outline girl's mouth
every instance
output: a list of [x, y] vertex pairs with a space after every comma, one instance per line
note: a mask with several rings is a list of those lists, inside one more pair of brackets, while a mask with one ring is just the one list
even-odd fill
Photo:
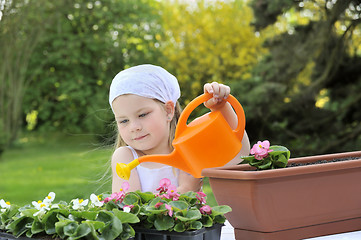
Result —
[[147, 134], [142, 136], [136, 137], [133, 139], [136, 141], [138, 141], [143, 139], [149, 135]]

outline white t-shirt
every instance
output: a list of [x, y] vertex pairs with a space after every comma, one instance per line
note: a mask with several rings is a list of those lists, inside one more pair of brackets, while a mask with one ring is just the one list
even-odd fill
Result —
[[[168, 178], [171, 182], [171, 184], [176, 186], [177, 188], [179, 185], [178, 183], [179, 169], [175, 168], [171, 166], [165, 166], [161, 168], [154, 169], [150, 169], [139, 165], [136, 168], [140, 180], [141, 186], [141, 191], [144, 192], [156, 192], [156, 190], [159, 186], [160, 180], [164, 178]], [[138, 159], [139, 157], [135, 150], [131, 147], [127, 146], [132, 152], [134, 159]]]

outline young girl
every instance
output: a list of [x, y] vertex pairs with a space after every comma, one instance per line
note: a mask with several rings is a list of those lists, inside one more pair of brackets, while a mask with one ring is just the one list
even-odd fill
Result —
[[[133, 160], [144, 155], [157, 154], [168, 154], [173, 151], [172, 142], [174, 137], [176, 125], [181, 112], [178, 100], [180, 96], [180, 90], [177, 79], [163, 68], [152, 65], [146, 64], [133, 67], [122, 71], [115, 76], [110, 87], [109, 102], [114, 113], [118, 131], [116, 149], [112, 157], [112, 191], [118, 193], [124, 180], [119, 177], [116, 172], [116, 167], [117, 163], [123, 163], [127, 164]], [[130, 177], [128, 181], [130, 185], [129, 191], [133, 191], [137, 190], [155, 192], [160, 180], [164, 178], [169, 178], [174, 186], [176, 184], [178, 192], [184, 193], [188, 191], [199, 191], [202, 183], [201, 179], [194, 178], [192, 175], [170, 166], [158, 163], [150, 162], [144, 162], [132, 170]], [[234, 130], [237, 126], [237, 117], [231, 106], [226, 100], [230, 92], [230, 87], [214, 82], [204, 84], [204, 91], [213, 94], [213, 97], [203, 104], [212, 111], [220, 110], [230, 125]], [[246, 132], [242, 141], [243, 146], [240, 155], [248, 155], [250, 146]], [[236, 157], [233, 162], [237, 163], [241, 160]]]

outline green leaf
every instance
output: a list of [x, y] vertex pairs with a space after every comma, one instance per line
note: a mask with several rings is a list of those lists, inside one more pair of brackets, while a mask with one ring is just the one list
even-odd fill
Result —
[[105, 227], [105, 223], [103, 222], [98, 221], [86, 220], [87, 221], [83, 221], [90, 225], [92, 225], [95, 230], [101, 229]]
[[177, 210], [184, 210], [189, 208], [189, 204], [187, 202], [179, 200], [180, 201], [173, 201], [169, 202], [169, 206], [170, 205]]
[[105, 227], [100, 230], [101, 234], [101, 238], [102, 237], [106, 240], [110, 240], [114, 239], [119, 236], [122, 232], [123, 230], [122, 223], [118, 218], [113, 215], [111, 221], [107, 223]]
[[71, 222], [68, 222], [64, 225], [63, 230], [64, 235], [69, 236], [75, 236], [77, 230], [79, 226], [79, 224], [78, 223], [74, 221], [69, 221]]
[[[65, 226], [69, 225], [67, 224], [76, 223], [74, 224], [78, 225], [75, 221], [68, 219], [59, 219], [59, 222], [55, 223], [55, 228], [56, 232], [62, 239], [65, 238], [66, 234], [70, 234], [66, 236], [70, 236], [74, 233], [72, 231], [68, 232], [69, 229], [68, 228], [66, 233], [64, 231]], [[74, 227], [76, 229], [77, 227], [78, 226]], [[73, 233], [70, 233], [71, 232]]]
[[91, 233], [92, 232], [92, 228], [91, 227], [88, 223], [84, 222], [77, 227], [76, 231], [72, 236], [67, 239], [72, 240], [79, 239], [85, 237]]
[[107, 223], [111, 221], [112, 221], [113, 217], [113, 214], [110, 212], [104, 211], [100, 211], [97, 216], [96, 221], [101, 221], [105, 223]]
[[39, 210], [35, 209], [26, 209], [20, 212], [25, 216], [32, 218], [34, 218], [33, 214], [34, 214]]
[[178, 232], [182, 232], [186, 231], [185, 224], [182, 222], [177, 223], [174, 227], [174, 231]]
[[34, 219], [24, 216], [21, 217], [15, 220], [6, 227], [12, 232], [13, 236], [14, 234], [17, 238], [18, 237], [24, 233], [30, 228], [26, 227], [34, 221]]
[[211, 215], [214, 217], [218, 215], [222, 215], [232, 211], [232, 208], [230, 206], [224, 205], [218, 205], [220, 206], [216, 206], [212, 207], [212, 211]]
[[156, 229], [160, 231], [164, 230], [168, 230], [174, 226], [174, 222], [173, 218], [167, 215], [166, 216], [162, 215], [162, 216], [157, 218], [154, 222], [154, 225]]
[[138, 217], [135, 215], [131, 213], [124, 212], [117, 209], [114, 209], [113, 212], [116, 217], [124, 224], [125, 223], [138, 223], [140, 221]]
[[224, 215], [217, 215], [216, 217], [215, 215], [214, 222], [217, 223], [223, 224], [224, 223], [226, 219]]
[[31, 232], [32, 234], [36, 234], [44, 231], [44, 225], [40, 222], [36, 220], [34, 220], [34, 221], [31, 228]]
[[202, 217], [202, 220], [201, 220], [204, 227], [209, 227], [213, 226], [213, 219], [210, 217], [212, 216], [206, 215]]
[[192, 209], [188, 211], [187, 210], [184, 216], [183, 212], [176, 212], [175, 215], [179, 220], [184, 222], [197, 220], [200, 219], [201, 219], [202, 215], [198, 209]]
[[150, 192], [140, 192], [138, 189], [136, 192], [141, 199], [141, 200], [143, 204], [146, 203], [150, 202], [153, 198], [154, 200], [154, 194]]
[[250, 163], [253, 159], [254, 161], [254, 156], [243, 156], [239, 158], [243, 159], [243, 161], [238, 164], [245, 164]]
[[0, 212], [0, 228], [2, 224], [4, 227], [10, 220], [11, 219], [17, 214], [18, 214], [19, 207], [15, 205], [11, 205], [9, 209], [8, 209], [3, 213]]
[[58, 212], [56, 211], [49, 211], [43, 216], [42, 220], [41, 220], [45, 227], [45, 232], [50, 235], [55, 233], [55, 223], [59, 221], [58, 220], [57, 216]]
[[105, 206], [106, 210], [109, 210], [110, 211], [114, 209], [114, 208], [118, 208], [117, 204], [113, 201], [110, 201], [106, 203]]
[[272, 155], [276, 152], [289, 152], [289, 151], [286, 147], [277, 145], [273, 145], [268, 148], [272, 150], [274, 150], [268, 154]]
[[191, 223], [190, 228], [190, 229], [194, 229], [198, 230], [202, 228], [203, 226], [203, 224], [199, 221], [195, 221]]
[[286, 158], [282, 153], [280, 156], [279, 154], [277, 161], [276, 160], [274, 164], [278, 167], [281, 168], [282, 168], [286, 167], [288, 162], [288, 158], [287, 160]]
[[70, 213], [74, 216], [79, 218], [91, 220], [95, 220], [97, 216], [98, 212], [99, 211], [71, 211]]
[[159, 197], [157, 197], [155, 198], [149, 202], [148, 206], [153, 206], [153, 207], [159, 202], [165, 202]]
[[270, 169], [272, 165], [272, 161], [270, 160], [266, 161], [264, 161], [266, 162], [261, 165], [257, 166], [259, 170], [260, 169], [262, 170], [269, 169]]
[[140, 199], [140, 198], [137, 194], [133, 193], [128, 193], [124, 198], [122, 203], [126, 205], [136, 205]]

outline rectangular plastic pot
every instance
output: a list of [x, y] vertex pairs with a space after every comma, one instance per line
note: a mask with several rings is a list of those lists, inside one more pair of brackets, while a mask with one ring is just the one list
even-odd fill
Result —
[[138, 240], [219, 240], [221, 235], [221, 231], [222, 225], [219, 224], [215, 224], [214, 226], [207, 228], [203, 228], [199, 230], [190, 231], [182, 232], [178, 232], [160, 231], [152, 229], [136, 228], [137, 227], [134, 228], [136, 233], [135, 238], [133, 239]]
[[[129, 238], [132, 240], [220, 240], [221, 234], [221, 229], [223, 225], [219, 224], [215, 224], [214, 226], [207, 228], [203, 228], [199, 230], [180, 232], [159, 231], [153, 229], [135, 228], [136, 234], [134, 238]], [[0, 240], [28, 240], [33, 238], [22, 237], [16, 238], [14, 235], [0, 231]], [[48, 239], [52, 239], [50, 235]], [[39, 239], [45, 239], [44, 237]]]
[[[241, 165], [226, 167], [203, 169], [202, 175], [209, 178], [210, 184], [218, 204], [231, 206], [233, 211], [225, 215], [234, 228], [237, 239], [299, 239], [353, 231], [361, 229], [361, 159], [354, 160], [270, 170], [254, 171], [247, 165]], [[361, 157], [361, 151], [344, 153], [313, 156], [290, 159], [289, 163], [296, 162], [303, 163], [349, 157]]]
[[[9, 233], [3, 232], [0, 231], [0, 240], [29, 240], [32, 238], [24, 237], [21, 236], [17, 238], [13, 235]], [[51, 238], [51, 236], [48, 237]]]

